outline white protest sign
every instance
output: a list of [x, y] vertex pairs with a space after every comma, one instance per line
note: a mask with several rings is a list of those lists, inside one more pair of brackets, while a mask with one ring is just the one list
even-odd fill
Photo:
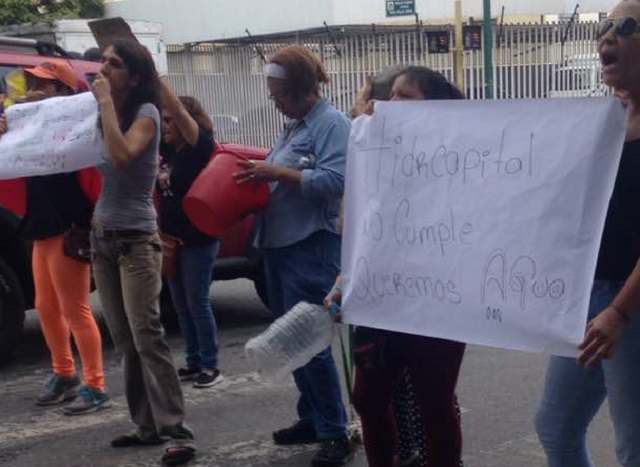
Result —
[[511, 101], [434, 101], [377, 103], [373, 117], [365, 116], [353, 122], [347, 163], [345, 219], [342, 256], [344, 281], [343, 320], [348, 323], [505, 348], [572, 356], [584, 334], [590, 291], [606, 212], [620, 158], [626, 126], [626, 113], [618, 101], [611, 99], [560, 99]]
[[98, 105], [92, 93], [83, 93], [75, 96], [52, 98], [37, 102], [15, 105], [6, 110], [8, 130], [0, 139], [0, 179], [8, 179], [68, 172], [95, 166], [103, 162], [106, 153], [98, 126]]

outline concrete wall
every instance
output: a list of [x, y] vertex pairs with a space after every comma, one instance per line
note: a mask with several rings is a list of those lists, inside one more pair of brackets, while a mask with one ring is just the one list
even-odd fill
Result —
[[[385, 17], [385, 0], [122, 0], [106, 4], [107, 16], [121, 16], [126, 19], [158, 22], [163, 24], [166, 44], [175, 44], [245, 36], [246, 28], [254, 35], [297, 30], [322, 26], [324, 21], [331, 25], [387, 23], [391, 20]], [[504, 4], [506, 17], [533, 17], [537, 15], [572, 13], [577, 0], [492, 0], [492, 16], [498, 16]], [[421, 19], [426, 22], [435, 21], [454, 17], [454, 0], [416, 0], [416, 9]], [[608, 11], [618, 0], [580, 0], [580, 12], [585, 13]], [[483, 0], [463, 0], [463, 12], [465, 17], [481, 18]], [[396, 20], [405, 23], [411, 17], [401, 17]]]

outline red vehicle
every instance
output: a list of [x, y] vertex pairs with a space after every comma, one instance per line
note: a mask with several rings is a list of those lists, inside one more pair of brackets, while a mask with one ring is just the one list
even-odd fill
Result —
[[[18, 231], [21, 219], [19, 215], [7, 208], [17, 196], [14, 191], [19, 185], [0, 181], [0, 255], [0, 363], [7, 361], [16, 347], [23, 325], [26, 309], [32, 308], [34, 303], [34, 288], [31, 267], [31, 244], [20, 237]], [[242, 277], [252, 279], [261, 298], [265, 298], [259, 255], [253, 244], [255, 229], [255, 218], [251, 214], [231, 228], [221, 239], [221, 246], [218, 258], [215, 263], [213, 276], [217, 280], [228, 280]], [[98, 63], [76, 59], [56, 46], [29, 39], [19, 39], [0, 36], [0, 94], [5, 92], [5, 76], [17, 68], [34, 67], [49, 57], [67, 60], [77, 74], [78, 78], [91, 82], [101, 67]], [[221, 144], [216, 147], [216, 152], [228, 150], [253, 159], [265, 159], [267, 150], [233, 144]], [[167, 293], [163, 293], [163, 313], [169, 308], [170, 300]]]

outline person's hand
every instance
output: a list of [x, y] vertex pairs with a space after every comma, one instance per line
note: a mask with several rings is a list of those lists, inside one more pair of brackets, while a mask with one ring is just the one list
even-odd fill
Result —
[[170, 175], [170, 171], [165, 169], [161, 169], [159, 172], [158, 177], [158, 186], [162, 189], [167, 189], [169, 186]]
[[0, 136], [4, 135], [8, 130], [8, 127], [6, 117], [5, 115], [4, 115], [0, 117]]
[[373, 108], [373, 101], [371, 100], [372, 88], [372, 76], [366, 76], [365, 83], [358, 92], [351, 113], [351, 118], [356, 118], [364, 114], [371, 115]]
[[242, 160], [237, 163], [243, 170], [234, 174], [236, 181], [241, 184], [245, 184], [251, 182], [270, 182], [277, 181], [279, 176], [279, 167], [265, 161], [250, 160], [246, 161]]
[[607, 307], [597, 316], [588, 323], [585, 337], [578, 349], [582, 351], [578, 357], [578, 362], [585, 367], [590, 368], [596, 365], [603, 359], [610, 358], [613, 354], [628, 321], [622, 316], [618, 310], [613, 307]]
[[106, 77], [99, 71], [91, 86], [91, 90], [94, 96], [99, 103], [111, 98], [111, 89], [110, 84]]
[[323, 301], [323, 305], [330, 311], [336, 322], [341, 322], [341, 314], [340, 309], [342, 301], [342, 276], [338, 275], [332, 288], [326, 296]]

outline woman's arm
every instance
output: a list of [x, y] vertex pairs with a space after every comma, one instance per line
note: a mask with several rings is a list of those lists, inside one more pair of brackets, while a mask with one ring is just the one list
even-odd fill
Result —
[[193, 147], [197, 145], [199, 134], [199, 128], [197, 123], [190, 115], [172, 89], [162, 78], [161, 81], [161, 91], [163, 104], [172, 116], [174, 119], [176, 125], [185, 141], [188, 145]]
[[638, 315], [640, 308], [640, 261], [638, 261], [633, 271], [612, 303], [597, 316], [589, 322], [584, 340], [579, 347], [581, 351], [577, 361], [588, 367], [594, 366], [604, 358], [608, 358], [612, 356], [621, 338], [625, 328]]
[[140, 155], [149, 145], [155, 136], [157, 131], [156, 121], [148, 117], [137, 118], [126, 132], [122, 132], [111, 94], [110, 86], [103, 74], [99, 73], [92, 86], [92, 90], [99, 104], [104, 142], [111, 161], [116, 168], [120, 169], [125, 167]]

